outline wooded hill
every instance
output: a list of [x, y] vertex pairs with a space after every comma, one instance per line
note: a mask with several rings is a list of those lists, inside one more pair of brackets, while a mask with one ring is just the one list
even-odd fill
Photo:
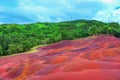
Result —
[[117, 37], [120, 37], [120, 26], [119, 24], [114, 22], [110, 23], [104, 23], [99, 21], [93, 20], [77, 20], [75, 21], [62, 22], [54, 23], [41, 23], [39, 22], [31, 24], [1, 24], [0, 27], [0, 56], [7, 55], [9, 55], [17, 53], [21, 53], [27, 51], [29, 51], [31, 48], [36, 46], [39, 45], [54, 43], [63, 40], [70, 40], [74, 39], [81, 38], [94, 35], [104, 34], [113, 35]]

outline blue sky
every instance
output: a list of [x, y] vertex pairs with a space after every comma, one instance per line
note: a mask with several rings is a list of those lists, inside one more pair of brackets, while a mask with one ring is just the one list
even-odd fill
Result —
[[23, 23], [40, 22], [55, 22], [71, 20], [85, 19], [94, 20], [99, 20], [105, 22], [119, 22], [120, 24], [120, 0], [0, 0], [0, 23]]

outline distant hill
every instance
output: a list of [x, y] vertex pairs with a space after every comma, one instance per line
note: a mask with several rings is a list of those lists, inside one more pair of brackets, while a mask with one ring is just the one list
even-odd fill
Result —
[[47, 23], [49, 22], [43, 23], [40, 22], [28, 24], [1, 24], [0, 27], [0, 56], [7, 55], [9, 55], [17, 53], [21, 53], [27, 51], [29, 51], [31, 48], [36, 46], [39, 45], [49, 44], [61, 41], [62, 40], [71, 40], [79, 38], [81, 38], [94, 35], [113, 35], [117, 37], [120, 37], [120, 26], [119, 24], [114, 22], [110, 23], [104, 23], [99, 21], [93, 20], [77, 20], [73, 21], [69, 21], [54, 23]]

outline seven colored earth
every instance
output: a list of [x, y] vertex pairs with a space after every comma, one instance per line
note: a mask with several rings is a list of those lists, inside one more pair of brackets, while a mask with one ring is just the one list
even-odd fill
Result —
[[22, 54], [14, 55], [6, 57], [1, 57], [0, 60], [0, 80], [120, 80], [120, 39], [112, 36], [92, 36], [90, 37], [77, 39], [75, 40], [66, 40], [56, 43], [52, 44], [48, 46], [41, 47], [37, 49], [39, 51], [28, 54]]

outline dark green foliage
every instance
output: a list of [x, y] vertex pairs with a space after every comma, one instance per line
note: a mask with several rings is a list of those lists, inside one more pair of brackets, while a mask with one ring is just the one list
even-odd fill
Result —
[[8, 48], [7, 52], [8, 54], [12, 54], [17, 53], [17, 45], [15, 44], [8, 44]]
[[75, 21], [72, 21], [56, 23], [40, 23], [40, 22], [33, 24], [22, 24], [24, 25], [16, 24], [1, 24], [0, 27], [0, 55], [6, 55], [11, 54], [24, 52], [29, 50], [33, 47], [37, 46], [38, 45], [48, 44], [56, 42], [63, 40], [69, 40], [79, 38], [95, 35], [103, 34], [107, 34], [114, 35], [118, 37], [120, 37], [120, 26], [119, 24], [114, 22], [110, 23], [105, 23], [93, 20], [79, 20]]

